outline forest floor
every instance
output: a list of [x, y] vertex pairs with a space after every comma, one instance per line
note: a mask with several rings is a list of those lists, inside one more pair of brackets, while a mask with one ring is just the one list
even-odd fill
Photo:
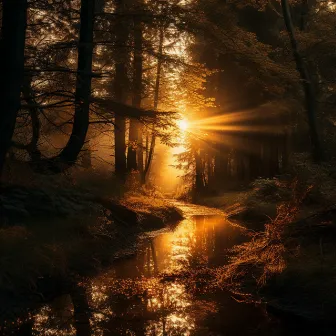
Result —
[[[48, 295], [42, 291], [44, 287], [52, 295], [54, 279], [67, 279], [74, 276], [78, 277], [92, 275], [119, 258], [134, 254], [139, 236], [145, 232], [156, 231], [170, 226], [183, 218], [181, 212], [162, 198], [133, 193], [126, 194], [116, 202], [116, 197], [100, 196], [74, 189], [46, 189], [17, 186], [2, 186], [0, 190], [0, 218], [1, 222], [0, 231], [0, 299], [3, 307], [8, 311], [12, 311], [34, 300], [40, 300]], [[46, 286], [46, 279], [50, 281]]]
[[258, 180], [253, 183], [250, 189], [243, 192], [232, 192], [219, 197], [206, 198], [202, 203], [211, 206], [217, 207], [232, 213], [231, 218], [246, 226], [249, 230], [249, 242], [236, 246], [232, 251], [230, 263], [219, 271], [218, 279], [220, 283], [231, 290], [243, 300], [260, 300], [265, 303], [270, 311], [279, 315], [289, 318], [302, 318], [306, 321], [327, 325], [334, 325], [334, 314], [336, 307], [336, 248], [336, 185], [334, 180], [321, 174], [322, 180], [308, 181], [300, 183], [296, 180], [282, 179]]

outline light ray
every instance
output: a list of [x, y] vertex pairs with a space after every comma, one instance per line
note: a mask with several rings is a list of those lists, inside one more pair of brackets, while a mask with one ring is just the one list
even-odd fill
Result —
[[185, 119], [181, 119], [183, 120], [180, 120], [177, 122], [178, 126], [180, 129], [180, 130], [184, 132], [185, 131], [189, 128], [189, 124], [187, 120]]

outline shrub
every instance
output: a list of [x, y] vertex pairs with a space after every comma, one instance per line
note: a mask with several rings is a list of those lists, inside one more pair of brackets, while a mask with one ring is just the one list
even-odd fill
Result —
[[229, 265], [223, 268], [219, 275], [219, 281], [228, 285], [239, 288], [243, 282], [248, 283], [251, 281], [256, 282], [258, 286], [264, 285], [272, 275], [281, 273], [286, 268], [285, 257], [285, 252], [288, 252], [286, 242], [287, 237], [285, 233], [287, 226], [294, 222], [300, 209], [300, 206], [309, 192], [311, 188], [307, 188], [305, 191], [301, 191], [297, 180], [295, 180], [288, 186], [292, 191], [292, 197], [289, 201], [285, 201], [277, 206], [277, 215], [267, 223], [263, 232], [255, 233], [251, 233], [251, 240], [241, 245], [235, 246], [232, 250], [232, 256]]

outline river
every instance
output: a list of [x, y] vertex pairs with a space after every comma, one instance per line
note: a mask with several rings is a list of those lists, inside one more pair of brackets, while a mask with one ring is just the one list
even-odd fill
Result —
[[238, 226], [231, 225], [219, 211], [209, 208], [178, 203], [187, 218], [178, 224], [174, 230], [158, 232], [142, 236], [139, 242], [139, 249], [136, 255], [116, 262], [112, 267], [93, 278], [87, 279], [80, 283], [77, 295], [64, 295], [32, 313], [16, 335], [76, 335], [80, 336], [99, 335], [146, 335], [150, 336], [181, 335], [291, 335], [310, 334], [305, 326], [291, 321], [287, 323], [267, 314], [264, 306], [255, 304], [238, 302], [229, 292], [217, 288], [214, 275], [212, 271], [226, 262], [229, 248], [243, 240], [242, 229]]

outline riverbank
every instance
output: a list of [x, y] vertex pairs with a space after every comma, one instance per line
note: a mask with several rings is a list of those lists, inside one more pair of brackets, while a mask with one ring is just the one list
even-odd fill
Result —
[[235, 246], [231, 251], [231, 257], [229, 264], [218, 270], [218, 280], [220, 284], [229, 289], [244, 300], [251, 300], [264, 302], [270, 311], [280, 316], [287, 317], [301, 318], [309, 322], [330, 326], [334, 324], [333, 313], [336, 306], [336, 297], [334, 293], [336, 274], [335, 264], [336, 260], [335, 246], [336, 242], [336, 212], [334, 188], [335, 182], [326, 179], [324, 185], [298, 182], [294, 179], [257, 180], [248, 191], [230, 194], [226, 197], [205, 199], [205, 204], [219, 207], [223, 209], [236, 210], [233, 214], [232, 219], [237, 220], [248, 228], [250, 237], [249, 241], [243, 244]]
[[[220, 210], [179, 202], [173, 203], [185, 213], [186, 219], [178, 223], [174, 230], [166, 230], [140, 241], [137, 254], [120, 260], [93, 277], [81, 279], [81, 299], [78, 298], [78, 288], [46, 304], [31, 310], [28, 316], [20, 316], [20, 324], [9, 329], [18, 336], [20, 331], [30, 330], [30, 334], [43, 335], [74, 335], [84, 331], [85, 335], [98, 334], [116, 334], [120, 335], [131, 334], [143, 335], [147, 334], [160, 335], [163, 331], [168, 335], [196, 334], [202, 336], [225, 334], [230, 335], [289, 335], [285, 332], [279, 333], [279, 325], [265, 314], [262, 306], [240, 304], [233, 299], [230, 292], [215, 287], [216, 266], [224, 264], [226, 257], [225, 250], [242, 241], [241, 227], [230, 225]], [[88, 312], [78, 325], [76, 316], [84, 312]]]
[[[40, 289], [46, 287], [45, 282], [55, 279], [67, 279], [74, 277], [78, 278], [96, 273], [117, 259], [135, 253], [138, 236], [143, 233], [168, 227], [183, 218], [181, 212], [175, 207], [163, 199], [143, 195], [127, 194], [118, 201], [107, 196], [101, 197], [77, 190], [25, 188], [16, 186], [2, 187], [0, 196], [1, 211], [0, 246], [1, 251], [0, 262], [1, 271], [0, 276], [0, 293], [1, 301], [8, 312], [32, 300], [39, 301], [44, 300], [45, 293]], [[49, 286], [48, 292], [52, 291], [53, 286]]]

